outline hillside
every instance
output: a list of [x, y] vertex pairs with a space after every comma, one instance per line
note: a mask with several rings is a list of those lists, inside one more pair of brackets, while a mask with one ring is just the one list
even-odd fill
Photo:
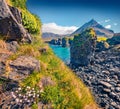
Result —
[[[57, 58], [47, 44], [43, 43], [40, 37], [41, 35], [41, 22], [39, 18], [35, 15], [30, 13], [27, 9], [25, 4], [26, 0], [0, 0], [0, 23], [4, 24], [0, 26], [0, 108], [5, 109], [5, 108], [20, 109], [31, 109], [29, 108], [36, 109], [40, 108], [47, 109], [86, 109], [96, 109], [98, 108], [90, 91], [81, 81], [61, 60]], [[4, 27], [4, 25], [5, 24], [8, 26]]]
[[74, 32], [69, 36], [74, 36], [74, 35], [82, 33], [82, 32], [88, 28], [92, 27], [92, 29], [93, 27], [97, 35], [98, 36], [103, 36], [109, 38], [113, 36], [114, 34], [115, 33], [111, 30], [105, 28], [94, 20], [93, 18], [91, 21], [90, 19], [90, 21], [86, 23], [75, 31], [76, 32]]

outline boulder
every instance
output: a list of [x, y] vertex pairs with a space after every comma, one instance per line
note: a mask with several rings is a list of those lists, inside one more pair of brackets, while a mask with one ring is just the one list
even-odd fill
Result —
[[78, 35], [74, 36], [74, 38], [70, 47], [70, 52], [71, 58], [70, 56], [71, 60], [71, 64], [77, 66], [86, 66], [91, 63], [93, 63], [94, 53], [96, 45], [96, 40], [97, 38], [95, 32], [92, 28], [85, 30], [84, 32]]
[[113, 86], [109, 83], [104, 81], [99, 81], [99, 85], [100, 84], [108, 88], [111, 88]]
[[109, 44], [106, 42], [97, 42], [96, 47], [96, 52], [99, 52], [107, 50], [109, 48]]
[[21, 23], [22, 21], [20, 11], [16, 8], [6, 5], [8, 4], [4, 1], [6, 0], [0, 0], [0, 33], [3, 37], [5, 40], [14, 41], [21, 41], [31, 43], [32, 41], [30, 34], [27, 32]]
[[10, 41], [12, 42], [8, 42], [7, 45], [7, 49], [10, 51], [15, 53], [17, 50], [19, 46], [17, 42], [18, 41]]
[[21, 56], [19, 57], [15, 60], [10, 62], [8, 67], [9, 67], [10, 70], [9, 71], [7, 74], [3, 74], [0, 76], [8, 78], [12, 80], [17, 81], [25, 78], [29, 75], [35, 71], [40, 71], [40, 62], [34, 58], [29, 56]]

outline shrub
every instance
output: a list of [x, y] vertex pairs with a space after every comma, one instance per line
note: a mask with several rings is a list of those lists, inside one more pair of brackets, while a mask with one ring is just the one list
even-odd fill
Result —
[[24, 9], [26, 8], [26, 0], [10, 0], [12, 5], [19, 8]]
[[26, 10], [22, 10], [22, 22], [24, 26], [28, 31], [29, 32], [32, 34], [39, 34], [40, 32], [41, 27], [41, 23], [39, 17], [37, 17], [37, 16], [32, 14], [28, 11]]

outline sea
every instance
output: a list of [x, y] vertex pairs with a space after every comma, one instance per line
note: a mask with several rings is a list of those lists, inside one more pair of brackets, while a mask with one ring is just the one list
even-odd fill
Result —
[[68, 47], [64, 47], [57, 45], [50, 45], [52, 44], [48, 45], [51, 47], [55, 55], [62, 60], [65, 64], [69, 64], [70, 62], [70, 48]]

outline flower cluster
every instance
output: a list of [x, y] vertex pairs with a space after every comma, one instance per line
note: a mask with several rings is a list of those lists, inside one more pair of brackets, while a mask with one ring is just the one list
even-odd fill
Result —
[[21, 105], [26, 104], [30, 106], [34, 103], [37, 103], [40, 97], [40, 95], [43, 91], [42, 90], [38, 91], [35, 90], [35, 89], [28, 86], [27, 87], [22, 89], [21, 87], [17, 88], [13, 91], [12, 90], [11, 94], [16, 103], [17, 104]]

